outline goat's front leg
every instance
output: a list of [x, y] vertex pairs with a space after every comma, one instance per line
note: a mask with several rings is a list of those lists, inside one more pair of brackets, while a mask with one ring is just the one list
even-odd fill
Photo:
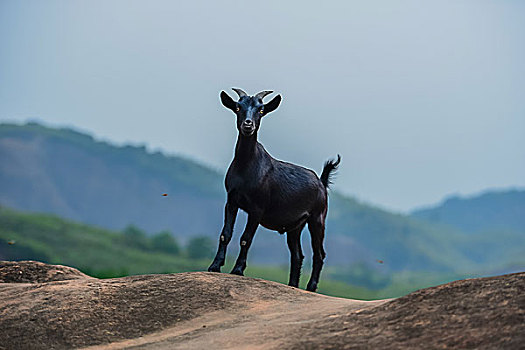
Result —
[[213, 272], [220, 272], [221, 268], [224, 264], [225, 260], [227, 247], [232, 237], [233, 230], [236, 218], [238, 211], [238, 207], [228, 200], [225, 206], [224, 225], [220, 236], [218, 250], [214, 260], [208, 269], [208, 271]]
[[241, 237], [240, 245], [241, 247], [238, 258], [234, 267], [231, 272], [233, 274], [240, 275], [242, 276], [246, 267], [246, 263], [248, 251], [250, 247], [254, 236], [260, 222], [260, 215], [249, 214], [247, 223], [244, 231]]

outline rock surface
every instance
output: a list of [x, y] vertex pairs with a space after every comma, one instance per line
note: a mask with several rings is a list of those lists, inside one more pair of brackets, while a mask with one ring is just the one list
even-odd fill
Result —
[[91, 278], [74, 268], [60, 265], [51, 265], [35, 261], [0, 261], [0, 282], [9, 283], [40, 283], [56, 281]]
[[219, 349], [230, 348], [311, 349], [372, 348], [405, 349], [409, 348], [516, 349], [523, 348], [525, 343], [525, 273], [459, 281], [418, 291], [398, 299], [367, 302], [329, 297], [262, 280], [225, 274], [201, 272], [159, 275], [148, 275], [102, 280], [91, 278], [70, 267], [48, 265], [36, 262], [0, 262], [0, 349], [65, 349], [89, 347], [93, 349]]

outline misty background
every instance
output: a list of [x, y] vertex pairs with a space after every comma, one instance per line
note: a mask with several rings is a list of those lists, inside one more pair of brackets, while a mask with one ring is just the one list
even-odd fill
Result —
[[240, 87], [252, 94], [270, 88], [283, 95], [281, 107], [263, 120], [259, 139], [273, 156], [321, 171], [323, 161], [340, 153], [344, 158], [334, 189], [381, 207], [403, 212], [438, 201], [450, 193], [472, 194], [490, 188], [525, 187], [525, 72], [524, 17], [525, 3], [518, 1], [380, 1], [369, 2], [339, 1], [321, 3], [268, 1], [261, 2], [103, 1], [1, 1], [0, 6], [0, 121], [38, 120], [53, 126], [71, 126], [117, 143], [145, 144], [148, 149], [189, 156], [224, 172], [232, 157], [236, 134], [234, 115], [219, 104], [219, 90]]

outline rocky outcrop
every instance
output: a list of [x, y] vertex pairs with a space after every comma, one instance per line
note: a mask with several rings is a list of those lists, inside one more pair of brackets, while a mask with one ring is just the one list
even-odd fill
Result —
[[368, 302], [329, 297], [258, 279], [222, 274], [203, 272], [157, 275], [148, 275], [102, 280], [91, 278], [71, 268], [32, 262], [0, 262], [0, 349], [63, 349], [89, 347], [108, 349], [135, 347], [142, 349], [297, 348], [329, 349], [354, 348], [434, 348], [517, 349], [525, 345], [525, 273], [459, 281], [418, 291], [401, 298]]

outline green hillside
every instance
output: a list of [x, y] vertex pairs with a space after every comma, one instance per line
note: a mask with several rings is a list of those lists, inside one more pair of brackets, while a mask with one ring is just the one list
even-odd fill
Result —
[[[146, 232], [153, 233], [165, 230], [172, 232], [184, 243], [196, 235], [209, 237], [215, 242], [223, 220], [222, 215], [224, 203], [223, 175], [207, 167], [180, 156], [168, 156], [158, 152], [153, 153], [140, 146], [117, 146], [97, 140], [89, 135], [69, 129], [55, 129], [31, 123], [26, 125], [0, 124], [0, 204], [22, 211], [51, 213], [80, 222], [119, 231], [131, 224]], [[327, 271], [340, 281], [351, 282], [361, 279], [367, 287], [381, 288], [390, 283], [394, 275], [404, 272], [450, 274], [506, 272], [525, 266], [523, 234], [508, 230], [491, 230], [475, 237], [452, 226], [388, 212], [378, 209], [331, 191], [326, 241], [327, 257], [326, 261]], [[250, 262], [261, 265], [288, 265], [288, 253], [283, 236], [260, 228], [250, 253]], [[308, 231], [304, 230], [303, 243], [307, 264], [311, 256]], [[244, 217], [241, 213], [236, 226], [236, 236], [243, 229]], [[236, 237], [229, 250], [230, 257], [236, 254], [238, 245]]]
[[[153, 249], [141, 249], [127, 241], [122, 233], [112, 231], [84, 224], [64, 220], [56, 216], [47, 214], [28, 214], [16, 212], [5, 208], [0, 208], [0, 259], [5, 260], [11, 260], [32, 259], [57, 264], [63, 264], [75, 267], [90, 274], [98, 276], [108, 276], [190, 270], [195, 266], [195, 262], [191, 262], [179, 255], [169, 254]], [[202, 266], [197, 265], [197, 269]]]
[[[54, 264], [62, 264], [75, 267], [88, 274], [99, 278], [118, 277], [133, 274], [168, 273], [205, 270], [211, 260], [210, 256], [198, 259], [192, 259], [188, 247], [176, 253], [167, 253], [151, 244], [152, 237], [141, 246], [126, 239], [126, 234], [66, 220], [47, 214], [28, 214], [1, 207], [0, 212], [0, 260], [37, 260]], [[418, 287], [412, 285], [394, 286], [390, 285], [382, 290], [369, 290], [363, 287], [354, 286], [328, 278], [322, 280], [320, 292], [329, 295], [366, 299], [382, 297], [385, 293], [389, 295], [393, 293], [401, 294]], [[283, 267], [263, 267], [249, 265], [246, 275], [287, 283], [288, 269]], [[224, 270], [233, 267], [230, 260]], [[306, 283], [307, 275], [302, 282]]]
[[[16, 209], [40, 212], [48, 212], [79, 221], [113, 229], [120, 229], [130, 224], [134, 224], [148, 231], [172, 230], [181, 235], [215, 232], [222, 219], [223, 194], [221, 177], [216, 171], [180, 156], [166, 156], [158, 152], [150, 153], [142, 146], [129, 146], [118, 147], [95, 139], [91, 136], [69, 129], [54, 129], [32, 123], [25, 125], [0, 124], [0, 203]], [[199, 219], [203, 210], [214, 224]]]

